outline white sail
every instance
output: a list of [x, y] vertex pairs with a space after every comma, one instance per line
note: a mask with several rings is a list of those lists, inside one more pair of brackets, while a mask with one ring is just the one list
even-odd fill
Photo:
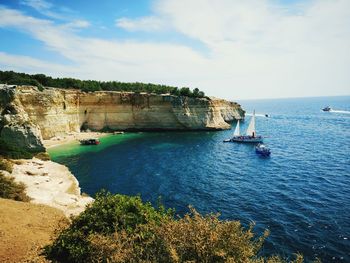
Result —
[[246, 133], [246, 135], [251, 136], [256, 136], [255, 125], [255, 109], [254, 111], [248, 127]]
[[234, 136], [240, 136], [240, 122], [238, 119], [234, 133]]

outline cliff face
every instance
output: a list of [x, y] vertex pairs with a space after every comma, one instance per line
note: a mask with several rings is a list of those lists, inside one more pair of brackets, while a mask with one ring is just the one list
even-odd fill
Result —
[[16, 90], [9, 88], [0, 86], [0, 150], [9, 150], [9, 149], [35, 153], [45, 151], [45, 149], [42, 143], [42, 139], [39, 126], [32, 122], [18, 99], [16, 95]]
[[244, 112], [238, 104], [219, 99], [193, 98], [151, 94], [102, 91], [104, 92], [85, 93], [77, 90], [47, 89], [41, 92], [34, 87], [26, 86], [21, 86], [16, 88], [14, 96], [28, 116], [31, 122], [39, 126], [42, 137], [46, 139], [71, 132], [78, 132], [82, 129], [99, 130], [153, 130], [157, 129], [168, 130], [217, 130], [231, 128], [227, 121], [244, 118]]
[[[50, 89], [39, 91], [36, 87], [28, 86], [19, 86], [15, 88], [0, 88], [0, 122], [0, 134], [2, 140], [11, 140], [18, 145], [22, 145], [26, 139], [26, 148], [30, 149], [32, 144], [42, 147], [41, 138], [46, 139], [66, 134], [70, 132], [78, 132], [85, 129], [97, 131], [106, 130], [216, 130], [231, 128], [227, 122], [244, 117], [244, 112], [238, 104], [220, 99], [216, 99], [179, 97], [170, 95], [163, 95], [123, 92], [112, 92], [108, 91], [89, 93], [82, 92], [78, 90]], [[16, 134], [17, 140], [13, 141], [10, 137]]]

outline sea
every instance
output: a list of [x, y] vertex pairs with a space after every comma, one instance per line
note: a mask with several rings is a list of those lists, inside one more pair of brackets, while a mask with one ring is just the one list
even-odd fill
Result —
[[[255, 153], [253, 145], [234, 143], [223, 143], [223, 140], [232, 137], [233, 130], [210, 132], [145, 132], [127, 133], [103, 137], [99, 146], [80, 146], [77, 142], [52, 148], [49, 152], [53, 160], [67, 166], [79, 181], [82, 191], [92, 196], [101, 189], [106, 189], [113, 193], [141, 196], [143, 200], [156, 204], [159, 196], [166, 207], [175, 208], [179, 215], [187, 214], [189, 204], [202, 214], [211, 213], [219, 213], [222, 220], [240, 220], [245, 227], [254, 222], [256, 235], [261, 235], [266, 228], [271, 231], [260, 254], [267, 256], [277, 254], [287, 258], [293, 258], [293, 253], [302, 253], [307, 262], [318, 258], [325, 262], [350, 262], [350, 96], [343, 97], [302, 98], [238, 101], [247, 112], [246, 120], [241, 123], [241, 131], [245, 131], [249, 122], [251, 113], [256, 110], [256, 128], [259, 135], [265, 136], [264, 142], [271, 150], [271, 156], [264, 159]], [[328, 113], [320, 110], [329, 104], [333, 110]]]

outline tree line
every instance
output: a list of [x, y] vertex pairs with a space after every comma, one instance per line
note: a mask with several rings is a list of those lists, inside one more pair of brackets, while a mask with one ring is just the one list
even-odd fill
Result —
[[12, 71], [0, 71], [0, 83], [12, 85], [31, 85], [36, 86], [41, 90], [45, 87], [50, 87], [68, 89], [79, 89], [86, 92], [103, 91], [116, 91], [137, 92], [141, 92], [161, 94], [169, 93], [177, 96], [200, 97], [205, 97], [205, 93], [197, 88], [192, 90], [187, 87], [178, 88], [178, 87], [157, 84], [136, 82], [133, 83], [114, 81], [81, 80], [72, 78], [55, 78], [41, 74], [32, 74], [20, 73]]

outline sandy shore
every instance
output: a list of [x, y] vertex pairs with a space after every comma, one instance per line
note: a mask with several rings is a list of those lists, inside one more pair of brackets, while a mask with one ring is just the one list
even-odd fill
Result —
[[49, 206], [62, 210], [66, 216], [77, 215], [85, 209], [86, 205], [93, 201], [93, 198], [86, 196], [82, 196], [78, 181], [69, 170], [68, 168], [63, 165], [50, 161], [43, 161], [35, 158], [28, 160], [17, 160], [17, 164], [14, 165], [13, 170], [11, 174], [17, 182], [22, 182], [27, 186], [26, 191], [27, 195], [32, 199], [32, 203], [48, 205]]
[[77, 133], [79, 132], [75, 133], [70, 133], [63, 136], [60, 136], [52, 138], [47, 140], [43, 140], [43, 142], [44, 146], [48, 149], [56, 146], [73, 142], [84, 139], [93, 138], [100, 138], [104, 136], [110, 135], [111, 133], [91, 132], [83, 132]]

